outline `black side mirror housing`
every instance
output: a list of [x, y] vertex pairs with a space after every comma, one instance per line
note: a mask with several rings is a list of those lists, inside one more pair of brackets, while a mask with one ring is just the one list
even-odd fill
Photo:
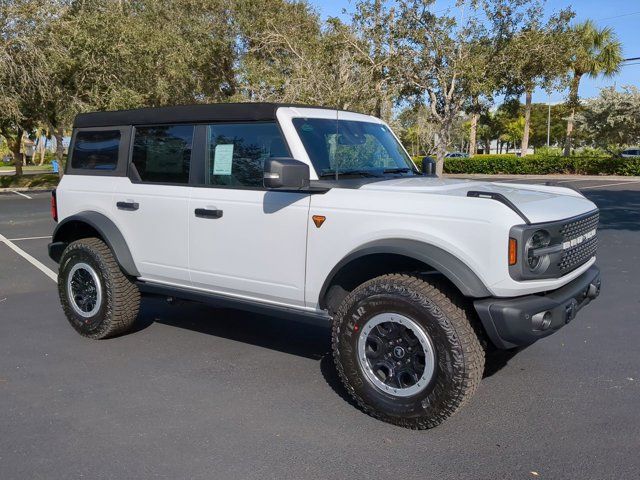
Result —
[[428, 156], [424, 156], [422, 160], [421, 170], [424, 176], [435, 176], [436, 174], [436, 161], [432, 158]]
[[263, 180], [265, 188], [274, 189], [289, 189], [294, 190], [305, 189], [309, 187], [310, 177], [310, 172], [309, 167], [306, 163], [290, 158], [270, 158], [264, 161], [264, 178]]

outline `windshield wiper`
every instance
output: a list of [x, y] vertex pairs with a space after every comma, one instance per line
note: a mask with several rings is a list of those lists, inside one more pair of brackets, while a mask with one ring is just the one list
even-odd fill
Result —
[[[369, 171], [365, 170], [357, 170], [346, 170], [342, 171], [338, 170], [337, 175], [338, 177], [349, 176], [374, 177], [376, 177], [376, 175]], [[324, 170], [319, 176], [319, 178], [323, 178], [334, 177], [336, 176], [336, 170]]]
[[408, 167], [404, 167], [400, 168], [393, 168], [385, 169], [384, 168], [383, 173], [387, 174], [388, 173], [407, 173], [411, 171], [412, 171], [412, 169]]

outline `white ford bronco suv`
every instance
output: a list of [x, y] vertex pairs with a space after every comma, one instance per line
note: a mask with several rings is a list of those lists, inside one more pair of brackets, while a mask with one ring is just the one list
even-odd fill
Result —
[[420, 171], [387, 125], [377, 118], [357, 113], [296, 105], [243, 103], [184, 106], [81, 114], [76, 117], [65, 174], [52, 197], [52, 213], [58, 222], [48, 253], [59, 265], [59, 296], [68, 321], [83, 336], [99, 339], [125, 333], [136, 320], [142, 293], [299, 316], [309, 316], [332, 324], [332, 348], [337, 370], [348, 392], [366, 413], [393, 424], [418, 429], [434, 427], [457, 411], [474, 393], [483, 375], [485, 352], [490, 348], [506, 349], [530, 344], [568, 324], [579, 310], [599, 294], [600, 276], [595, 263], [598, 217], [597, 207], [575, 190], [551, 186], [506, 184], [439, 178], [432, 174], [433, 163], [426, 159]]

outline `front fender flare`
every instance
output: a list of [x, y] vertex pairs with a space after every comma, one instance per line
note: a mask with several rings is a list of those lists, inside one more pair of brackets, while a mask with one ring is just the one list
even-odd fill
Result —
[[331, 270], [322, 287], [319, 298], [319, 304], [323, 306], [325, 296], [335, 277], [341, 269], [357, 258], [372, 254], [397, 254], [417, 260], [428, 265], [442, 274], [449, 280], [467, 297], [480, 298], [488, 297], [492, 295], [479, 277], [462, 261], [447, 251], [433, 245], [415, 240], [405, 239], [387, 239], [375, 241], [365, 244], [349, 253]]
[[116, 225], [106, 215], [93, 211], [85, 211], [66, 218], [59, 223], [55, 229], [52, 238], [52, 242], [49, 246], [49, 254], [52, 259], [58, 263], [63, 250], [66, 245], [75, 239], [74, 234], [76, 227], [82, 224], [86, 224], [98, 232], [105, 243], [109, 246], [122, 270], [130, 276], [138, 277], [140, 274], [136, 266], [129, 248], [122, 234]]

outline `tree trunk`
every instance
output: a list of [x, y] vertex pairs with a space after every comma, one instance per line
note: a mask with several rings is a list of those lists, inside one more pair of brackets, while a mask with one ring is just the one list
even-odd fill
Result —
[[62, 177], [63, 175], [63, 158], [64, 154], [63, 137], [64, 131], [62, 127], [59, 127], [54, 130], [54, 135], [56, 142], [56, 159], [58, 163], [59, 169], [59, 176]]
[[450, 128], [446, 124], [442, 125], [441, 123], [440, 127], [439, 132], [435, 134], [434, 143], [436, 155], [436, 174], [439, 178], [442, 176], [444, 169], [444, 165], [445, 157], [450, 140], [449, 136], [450, 134]]
[[521, 157], [526, 156], [529, 145], [530, 121], [531, 112], [532, 96], [532, 91], [528, 89], [525, 96], [526, 98], [525, 102], [524, 119], [525, 121], [524, 126], [523, 135], [521, 143]]
[[575, 106], [571, 110], [570, 115], [567, 122], [567, 129], [566, 134], [565, 145], [563, 155], [568, 157], [571, 153], [572, 145], [572, 138], [574, 126], [575, 114]]
[[21, 152], [21, 146], [22, 142], [23, 130], [18, 127], [15, 137], [5, 135], [5, 139], [14, 159], [15, 175], [20, 177], [23, 173], [23, 155]]
[[446, 154], [446, 152], [440, 149], [436, 149], [436, 176], [441, 177], [443, 173], [444, 167], [444, 158]]
[[381, 97], [381, 93], [377, 91], [376, 94], [376, 101], [375, 105], [374, 116], [381, 119], [383, 118], [383, 102]]
[[571, 153], [575, 116], [576, 109], [578, 105], [579, 101], [578, 93], [581, 76], [580, 74], [575, 74], [571, 83], [568, 103], [571, 108], [571, 112], [567, 122], [567, 127], [564, 152], [564, 156], [569, 156]]
[[477, 151], [477, 140], [476, 142], [477, 135], [477, 126], [479, 118], [479, 113], [474, 112], [471, 117], [470, 131], [469, 142], [469, 148], [468, 152], [470, 156], [474, 156]]
[[43, 165], [45, 160], [46, 142], [47, 137], [44, 131], [41, 131], [38, 140], [38, 148], [40, 155], [39, 166]]

